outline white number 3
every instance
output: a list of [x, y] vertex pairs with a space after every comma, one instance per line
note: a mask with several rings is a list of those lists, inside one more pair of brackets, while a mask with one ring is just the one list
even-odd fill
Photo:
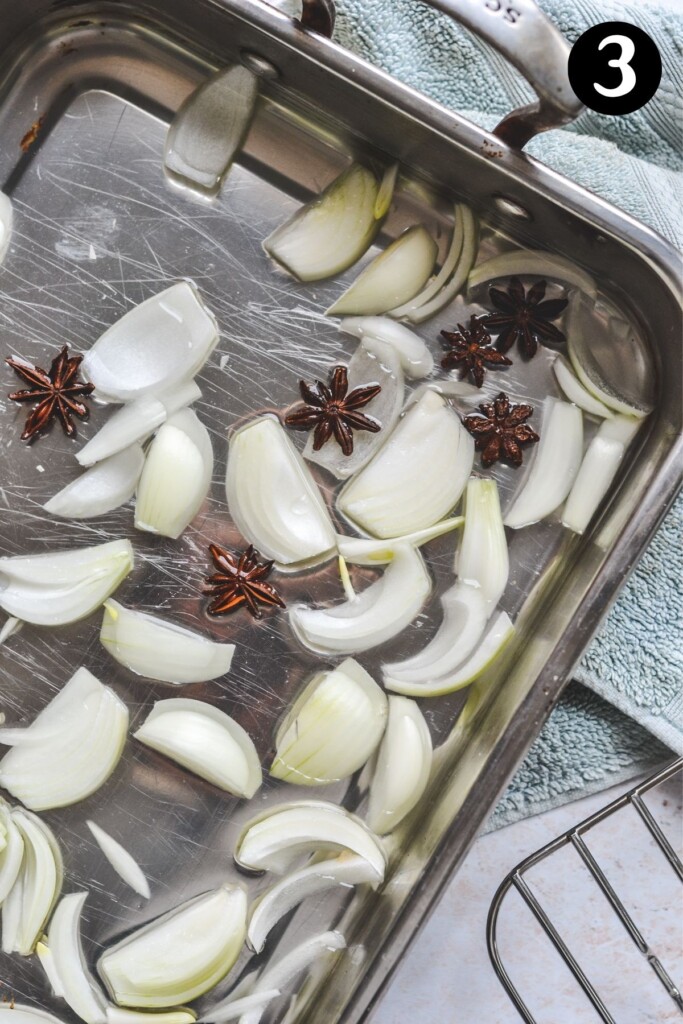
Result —
[[631, 38], [620, 34], [615, 34], [604, 38], [597, 48], [601, 50], [612, 42], [617, 44], [622, 48], [619, 57], [608, 61], [608, 66], [617, 68], [621, 71], [622, 77], [620, 84], [611, 88], [604, 87], [597, 82], [593, 83], [595, 90], [605, 97], [619, 97], [627, 95], [636, 85], [636, 75], [630, 63], [635, 53], [635, 46]]

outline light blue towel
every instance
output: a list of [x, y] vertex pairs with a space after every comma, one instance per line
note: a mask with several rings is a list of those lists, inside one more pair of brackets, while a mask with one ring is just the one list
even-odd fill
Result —
[[[494, 828], [627, 779], [666, 761], [671, 749], [683, 755], [683, 548], [681, 544], [682, 498], [670, 513], [582, 662], [572, 683], [501, 801], [487, 828]], [[683, 249], [683, 17], [662, 4], [644, 2], [636, 5], [582, 0], [542, 0], [540, 5], [572, 42], [593, 23], [620, 20], [637, 24], [655, 39], [662, 55], [663, 77], [658, 93], [644, 109], [622, 118], [586, 112], [573, 126], [538, 137], [527, 148], [534, 156], [653, 227], [674, 244]], [[529, 101], [533, 94], [520, 75], [489, 47], [444, 16], [416, 0], [337, 0], [336, 40], [384, 70], [489, 129], [508, 111]]]

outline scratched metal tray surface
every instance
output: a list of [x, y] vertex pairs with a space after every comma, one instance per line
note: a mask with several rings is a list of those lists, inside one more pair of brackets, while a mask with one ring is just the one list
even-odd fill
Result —
[[[229, 430], [258, 411], [284, 409], [295, 397], [298, 378], [322, 375], [354, 348], [321, 313], [342, 284], [300, 285], [273, 268], [260, 242], [301, 201], [332, 179], [353, 156], [383, 164], [400, 158], [406, 181], [379, 245], [411, 223], [424, 221], [446, 247], [452, 198], [468, 200], [485, 220], [484, 251], [517, 241], [577, 255], [599, 277], [609, 300], [628, 312], [638, 340], [630, 360], [640, 360], [639, 388], [648, 385], [657, 404], [634, 456], [591, 535], [578, 540], [552, 521], [511, 536], [511, 580], [502, 604], [518, 621], [517, 640], [484, 688], [422, 704], [439, 751], [438, 770], [416, 818], [389, 843], [391, 866], [384, 889], [307, 903], [278, 929], [256, 964], [280, 955], [313, 932], [337, 926], [346, 934], [350, 951], [310, 974], [289, 1019], [301, 1024], [361, 1021], [558, 696], [565, 678], [675, 491], [679, 408], [676, 393], [680, 355], [672, 256], [657, 237], [461, 120], [248, 0], [225, 3], [50, 4], [39, 1], [18, 6], [0, 2], [0, 184], [14, 199], [16, 233], [0, 276], [0, 330], [3, 353], [18, 353], [40, 364], [64, 342], [82, 352], [125, 311], [174, 280], [191, 277], [218, 318], [222, 340], [200, 376], [202, 395], [196, 410], [211, 432], [217, 461], [209, 500], [178, 543], [134, 532], [130, 506], [89, 522], [61, 522], [44, 515], [41, 505], [78, 472], [72, 444], [57, 429], [30, 447], [19, 441], [23, 412], [2, 399], [0, 434], [0, 526], [3, 555], [131, 537], [137, 565], [116, 596], [238, 646], [229, 677], [182, 691], [227, 710], [249, 731], [267, 765], [277, 720], [319, 662], [296, 644], [283, 615], [208, 620], [201, 591], [210, 540], [236, 548], [242, 543], [226, 511], [223, 483]], [[85, 925], [86, 950], [93, 963], [103, 945], [197, 893], [238, 876], [231, 859], [240, 825], [266, 805], [300, 796], [320, 796], [362, 811], [363, 781], [304, 792], [267, 781], [250, 803], [235, 801], [129, 739], [121, 765], [103, 788], [82, 805], [45, 815], [65, 850], [66, 890], [89, 888]], [[162, 174], [163, 141], [172, 112], [210, 69], [236, 59], [245, 51], [267, 57], [279, 70], [279, 80], [263, 80], [258, 111], [243, 151], [218, 200], [207, 205], [169, 187]], [[137, 679], [111, 661], [98, 643], [99, 615], [53, 632], [28, 626], [0, 650], [1, 705], [11, 721], [27, 723], [82, 663], [115, 688], [130, 708], [133, 730], [156, 700], [178, 691]], [[452, 580], [453, 537], [446, 537], [426, 549], [435, 592], [424, 613], [397, 642], [361, 658], [368, 670], [427, 641], [438, 625], [438, 595]], [[151, 880], [152, 899], [143, 902], [118, 881], [86, 832], [91, 817], [133, 851]], [[0, 979], [17, 997], [73, 1019], [63, 1004], [50, 995], [36, 959], [0, 956]], [[556, 391], [550, 369], [553, 353], [544, 350], [531, 364], [518, 364], [505, 375], [506, 391], [537, 403]], [[339, 598], [335, 566], [276, 580], [286, 600]], [[436, 353], [439, 329], [469, 312], [462, 304], [426, 324], [422, 332]], [[527, 209], [528, 219], [507, 219], [493, 199], [502, 194]], [[504, 503], [518, 484], [513, 470], [495, 468]], [[96, 405], [78, 440], [92, 436], [108, 413]], [[289, 1004], [281, 999], [264, 1019], [280, 1021]], [[255, 894], [268, 879], [243, 879]], [[229, 977], [232, 986], [246, 963], [246, 954]], [[321, 473], [320, 484], [331, 497], [332, 481]], [[36, 140], [19, 147], [32, 125]], [[495, 144], [495, 161], [481, 154]], [[3, 396], [13, 383], [5, 370]]]

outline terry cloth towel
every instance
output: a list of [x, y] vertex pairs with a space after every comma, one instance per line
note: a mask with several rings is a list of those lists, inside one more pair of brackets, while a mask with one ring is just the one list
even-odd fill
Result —
[[[682, 498], [665, 521], [581, 663], [572, 682], [489, 821], [489, 830], [634, 777], [666, 761], [673, 751], [683, 755], [683, 547], [681, 543]], [[629, 4], [580, 0], [540, 0], [540, 5], [571, 42], [592, 25], [607, 21], [627, 21], [645, 29], [655, 40], [662, 56], [663, 78], [656, 96], [641, 111], [614, 118], [586, 111], [574, 125], [535, 138], [526, 149], [530, 154], [653, 227], [680, 249], [683, 245], [683, 17], [664, 1]], [[489, 129], [511, 109], [530, 101], [533, 94], [524, 79], [493, 50], [444, 15], [415, 0], [336, 0], [338, 15], [336, 41], [406, 83]]]

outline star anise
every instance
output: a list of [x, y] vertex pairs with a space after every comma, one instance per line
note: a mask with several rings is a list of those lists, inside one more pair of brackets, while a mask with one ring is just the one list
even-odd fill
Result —
[[12, 357], [5, 360], [25, 382], [29, 383], [29, 388], [9, 393], [10, 400], [20, 402], [38, 402], [37, 406], [28, 417], [21, 435], [21, 440], [31, 440], [40, 432], [50, 425], [53, 419], [58, 418], [67, 436], [75, 436], [76, 430], [72, 415], [85, 419], [89, 413], [88, 405], [78, 399], [90, 396], [95, 386], [79, 379], [78, 372], [83, 356], [69, 357], [66, 344], [51, 364], [49, 371]]
[[262, 611], [259, 605], [285, 607], [285, 603], [271, 584], [265, 582], [273, 567], [273, 561], [260, 562], [258, 553], [252, 544], [239, 556], [215, 544], [211, 544], [208, 549], [217, 572], [207, 578], [205, 591], [213, 596], [207, 610], [210, 614], [216, 616], [233, 612], [244, 604], [255, 618], [262, 618]]
[[285, 418], [285, 424], [296, 429], [308, 430], [315, 427], [313, 449], [317, 452], [333, 436], [345, 456], [352, 455], [354, 444], [353, 430], [377, 432], [381, 429], [381, 422], [358, 411], [380, 393], [382, 387], [376, 383], [359, 386], [348, 393], [348, 374], [345, 366], [339, 365], [333, 368], [328, 386], [317, 379], [311, 386], [301, 379], [299, 386], [304, 404], [299, 406]]
[[472, 414], [465, 417], [463, 421], [465, 426], [475, 439], [476, 448], [482, 451], [482, 465], [489, 466], [502, 458], [515, 466], [521, 465], [523, 457], [522, 446], [540, 441], [539, 435], [524, 422], [533, 414], [533, 406], [525, 404], [512, 405], [507, 395], [502, 392], [491, 402], [482, 403], [479, 407], [481, 414]]
[[567, 299], [552, 299], [543, 301], [548, 283], [544, 280], [536, 282], [526, 292], [520, 278], [512, 277], [506, 291], [493, 287], [489, 289], [490, 301], [498, 311], [482, 317], [482, 321], [489, 331], [498, 335], [497, 348], [505, 353], [517, 343], [524, 358], [533, 358], [540, 342], [562, 343], [566, 337], [551, 321], [556, 320], [567, 306]]
[[512, 365], [512, 361], [493, 347], [491, 336], [479, 318], [472, 314], [469, 327], [458, 324], [456, 331], [441, 331], [443, 342], [449, 349], [441, 362], [443, 369], [459, 369], [459, 377], [463, 380], [469, 373], [477, 387], [483, 387], [486, 366]]

